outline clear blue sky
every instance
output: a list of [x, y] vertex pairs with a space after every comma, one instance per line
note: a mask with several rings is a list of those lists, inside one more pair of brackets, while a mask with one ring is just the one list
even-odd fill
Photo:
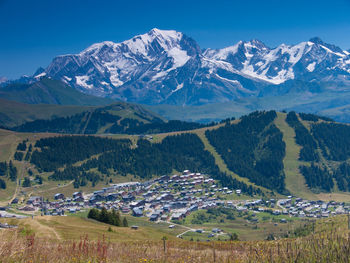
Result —
[[219, 48], [231, 45], [241, 40], [259, 39], [273, 48], [281, 43], [294, 44], [318, 36], [326, 42], [338, 45], [344, 49], [350, 49], [350, 0], [334, 0], [330, 1], [318, 0], [269, 1], [265, 0], [239, 0], [235, 1], [215, 0], [211, 1], [207, 0], [165, 0], [161, 1], [151, 0], [117, 0], [113, 1], [93, 0], [0, 0], [0, 75], [9, 78], [16, 78], [23, 74], [32, 74], [40, 66], [46, 67], [54, 57], [61, 54], [76, 53], [94, 43], [108, 40], [119, 42], [130, 38], [135, 35], [144, 33], [155, 27], [162, 29], [174, 29], [182, 32], [194, 38], [202, 48]]

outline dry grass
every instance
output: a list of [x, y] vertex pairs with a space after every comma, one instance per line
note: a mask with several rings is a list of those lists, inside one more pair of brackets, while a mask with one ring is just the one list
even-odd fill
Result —
[[273, 262], [349, 262], [350, 254], [350, 241], [348, 236], [338, 231], [328, 232], [297, 239], [273, 241], [247, 242], [209, 242], [171, 241], [165, 241], [165, 250], [163, 241], [108, 242], [104, 236], [98, 241], [91, 241], [87, 236], [83, 236], [77, 241], [54, 242], [47, 239], [40, 239], [32, 235], [23, 236], [16, 231], [12, 231], [12, 233], [0, 234], [0, 262], [175, 262]]
[[162, 238], [150, 240], [130, 240], [126, 236], [126, 240], [112, 241], [106, 235], [101, 234], [99, 239], [92, 239], [86, 234], [81, 234], [80, 238], [71, 240], [53, 240], [49, 238], [36, 236], [32, 231], [24, 231], [22, 227], [17, 230], [0, 230], [0, 262], [110, 262], [195, 262], [277, 262], [350, 262], [350, 233], [347, 229], [347, 223], [345, 215], [334, 218], [320, 221], [317, 225], [315, 234], [300, 238], [292, 239], [282, 239], [274, 241], [254, 241], [244, 242], [240, 241], [228, 242], [195, 242], [173, 239], [165, 241], [165, 250]]

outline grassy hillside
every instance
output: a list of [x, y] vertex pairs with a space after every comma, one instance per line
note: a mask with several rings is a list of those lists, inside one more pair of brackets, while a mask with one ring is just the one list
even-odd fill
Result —
[[[94, 112], [99, 113], [108, 113], [109, 115], [118, 116], [119, 120], [126, 119], [132, 119], [136, 121], [148, 123], [155, 119], [164, 120], [158, 115], [153, 113], [139, 105], [122, 102], [116, 102], [107, 106], [89, 106], [40, 104], [27, 104], [8, 100], [0, 99], [0, 127], [16, 127], [28, 122], [39, 121], [38, 125], [42, 122], [41, 124], [49, 127], [50, 123], [49, 120], [54, 119], [61, 119], [64, 123], [66, 122], [65, 118], [77, 115], [72, 126], [76, 124], [81, 125], [82, 129], [89, 123], [89, 114]], [[58, 125], [54, 120], [52, 124]]]
[[95, 106], [66, 106], [58, 105], [36, 104], [26, 104], [18, 102], [0, 99], [0, 125], [3, 127], [11, 127], [20, 125], [28, 121], [32, 121], [38, 119], [49, 119], [53, 117], [63, 117], [72, 115], [76, 114], [96, 108]]
[[[142, 226], [137, 230], [132, 230], [128, 228], [113, 228], [111, 233], [107, 231], [107, 225], [79, 218], [67, 217], [40, 217], [33, 219], [21, 220], [19, 230], [6, 230], [0, 231], [0, 258], [6, 262], [153, 262], [244, 262], [348, 262], [350, 249], [348, 239], [349, 232], [346, 217], [338, 216], [333, 218], [316, 222], [314, 234], [305, 228], [306, 236], [295, 238], [287, 238], [271, 241], [220, 241], [204, 242], [180, 240], [175, 240], [173, 236], [177, 230], [168, 230], [165, 225], [149, 226]], [[14, 219], [7, 222], [16, 223]], [[165, 241], [161, 239], [167, 237]]]
[[155, 122], [159, 125], [164, 122], [161, 118], [138, 105], [131, 104], [120, 102], [109, 105], [89, 110], [71, 116], [51, 118], [50, 120], [40, 119], [29, 122], [26, 122], [20, 126], [12, 127], [13, 130], [24, 132], [49, 132], [71, 134], [89, 134], [112, 133], [123, 133], [128, 130], [133, 129], [137, 131], [138, 127], [147, 124]]
[[8, 100], [20, 102], [30, 104], [48, 104], [71, 105], [105, 105], [113, 103], [114, 101], [110, 99], [106, 98], [102, 98], [85, 94], [67, 85], [63, 82], [58, 80], [54, 80], [49, 78], [42, 78], [41, 80], [36, 82], [32, 84], [18, 84], [20, 83], [11, 84], [0, 89], [0, 98]]
[[17, 225], [24, 231], [33, 233], [40, 238], [47, 238], [58, 241], [61, 240], [78, 240], [88, 234], [89, 240], [97, 240], [103, 237], [112, 242], [125, 242], [138, 240], [159, 241], [164, 235], [169, 239], [175, 239], [177, 235], [186, 229], [181, 227], [170, 229], [166, 223], [161, 224], [157, 224], [150, 222], [144, 218], [136, 218], [129, 216], [127, 216], [130, 225], [135, 224], [141, 226], [139, 230], [135, 231], [127, 227], [112, 227], [112, 231], [106, 231], [110, 225], [86, 218], [85, 213], [78, 215], [70, 215], [66, 217], [52, 216], [36, 216], [33, 221], [32, 217], [25, 219], [0, 220], [2, 222], [6, 222]]
[[275, 121], [276, 126], [282, 131], [283, 135], [283, 139], [286, 145], [286, 154], [284, 160], [284, 169], [286, 177], [285, 181], [286, 185], [286, 189], [290, 191], [293, 194], [300, 197], [308, 199], [314, 199], [317, 197], [310, 190], [306, 185], [305, 178], [301, 175], [299, 171], [299, 166], [303, 163], [299, 160], [300, 146], [295, 143], [295, 131], [285, 122], [286, 114], [278, 113], [277, 117]]

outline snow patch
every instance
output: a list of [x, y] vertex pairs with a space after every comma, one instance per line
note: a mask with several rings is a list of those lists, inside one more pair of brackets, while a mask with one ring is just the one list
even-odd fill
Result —
[[178, 85], [175, 90], [174, 90], [170, 92], [174, 93], [182, 89], [184, 85], [183, 83], [182, 83]]
[[313, 72], [315, 68], [316, 62], [312, 62], [314, 63], [311, 63], [306, 67], [309, 72]]
[[240, 82], [236, 80], [233, 80], [222, 77], [220, 75], [216, 74], [215, 74], [217, 77], [223, 80], [233, 83], [233, 84], [240, 85]]
[[63, 78], [68, 81], [71, 81], [73, 79], [66, 76], [63, 77]]
[[168, 54], [173, 58], [173, 62], [174, 62], [173, 68], [177, 68], [183, 66], [190, 58], [187, 54], [187, 52], [176, 47], [175, 47], [168, 51]]
[[39, 74], [34, 77], [36, 79], [40, 79], [42, 77], [46, 76], [46, 74], [47, 73], [43, 72]]
[[119, 79], [118, 76], [119, 75], [111, 75], [110, 80], [112, 84], [116, 87], [120, 86], [124, 84], [124, 82]]
[[153, 79], [151, 80], [155, 80], [164, 76], [169, 72], [166, 71], [161, 71], [159, 72], [151, 78]]
[[208, 57], [212, 59], [219, 60], [225, 60], [230, 54], [234, 55], [233, 54], [237, 53], [238, 48], [242, 41], [241, 41], [236, 44], [232, 46], [227, 47], [222, 49], [216, 50], [208, 49], [204, 52], [204, 56]]
[[89, 80], [89, 76], [76, 76], [76, 81], [77, 85], [78, 85], [86, 89], [93, 89], [93, 85], [91, 84], [87, 84], [87, 83]]
[[340, 53], [336, 52], [335, 52], [326, 47], [322, 45], [319, 45], [328, 52], [336, 55], [341, 57], [345, 57], [347, 55], [343, 54]]

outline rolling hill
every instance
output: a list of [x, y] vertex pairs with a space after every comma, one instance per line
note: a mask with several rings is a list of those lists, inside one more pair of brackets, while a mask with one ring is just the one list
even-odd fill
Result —
[[[209, 173], [227, 187], [243, 189], [245, 193], [261, 195], [282, 194], [290, 194], [315, 200], [322, 199], [346, 200], [349, 198], [350, 184], [349, 168], [347, 161], [350, 157], [350, 152], [348, 148], [350, 135], [350, 126], [334, 122], [329, 119], [310, 114], [280, 113], [270, 112], [256, 112], [234, 121], [227, 120], [219, 125], [190, 130], [158, 134], [152, 134], [153, 139], [141, 139], [137, 136], [129, 135], [101, 135], [85, 142], [82, 136], [73, 137], [62, 136], [50, 139], [55, 134], [39, 133], [22, 133], [7, 131], [3, 139], [4, 151], [8, 153], [5, 161], [13, 160], [18, 143], [27, 138], [34, 149], [27, 160], [14, 161], [18, 167], [23, 162], [27, 167], [32, 166], [36, 174], [41, 174], [48, 187], [62, 182], [73, 182], [76, 187], [92, 189], [109, 178], [116, 180], [128, 180], [129, 176], [135, 176], [141, 180], [170, 173], [174, 170], [180, 171], [187, 168], [196, 171]], [[118, 140], [109, 142], [106, 138], [125, 139], [118, 144]], [[75, 191], [71, 183], [66, 190]], [[154, 122], [153, 125], [163, 125], [165, 122]], [[17, 139], [9, 143], [9, 137]], [[106, 144], [106, 148], [95, 148]], [[45, 192], [46, 186], [40, 188]]]
[[4, 128], [17, 126], [29, 121], [32, 121], [38, 119], [50, 119], [54, 117], [60, 117], [69, 116], [96, 108], [96, 106], [82, 106], [66, 105], [32, 104], [28, 104], [2, 99], [0, 97], [0, 126]]
[[28, 104], [46, 104], [69, 105], [105, 105], [110, 104], [115, 101], [111, 99], [98, 97], [82, 93], [61, 81], [43, 77], [39, 80], [31, 84], [15, 83], [0, 88], [0, 98], [12, 101], [22, 102]]
[[[84, 125], [88, 125], [91, 120], [91, 125], [96, 122], [94, 126], [97, 130], [89, 133], [97, 133], [98, 129], [103, 127], [108, 124], [112, 124], [123, 119], [133, 120], [134, 122], [149, 123], [154, 121], [163, 122], [164, 119], [139, 105], [122, 102], [115, 102], [107, 106], [60, 105], [48, 104], [28, 104], [2, 99], [0, 99], [0, 126], [4, 128], [14, 128], [22, 131], [35, 132], [61, 132], [66, 129], [66, 133], [83, 133]], [[42, 125], [46, 127], [43, 131]], [[24, 128], [29, 126], [31, 128]]]

